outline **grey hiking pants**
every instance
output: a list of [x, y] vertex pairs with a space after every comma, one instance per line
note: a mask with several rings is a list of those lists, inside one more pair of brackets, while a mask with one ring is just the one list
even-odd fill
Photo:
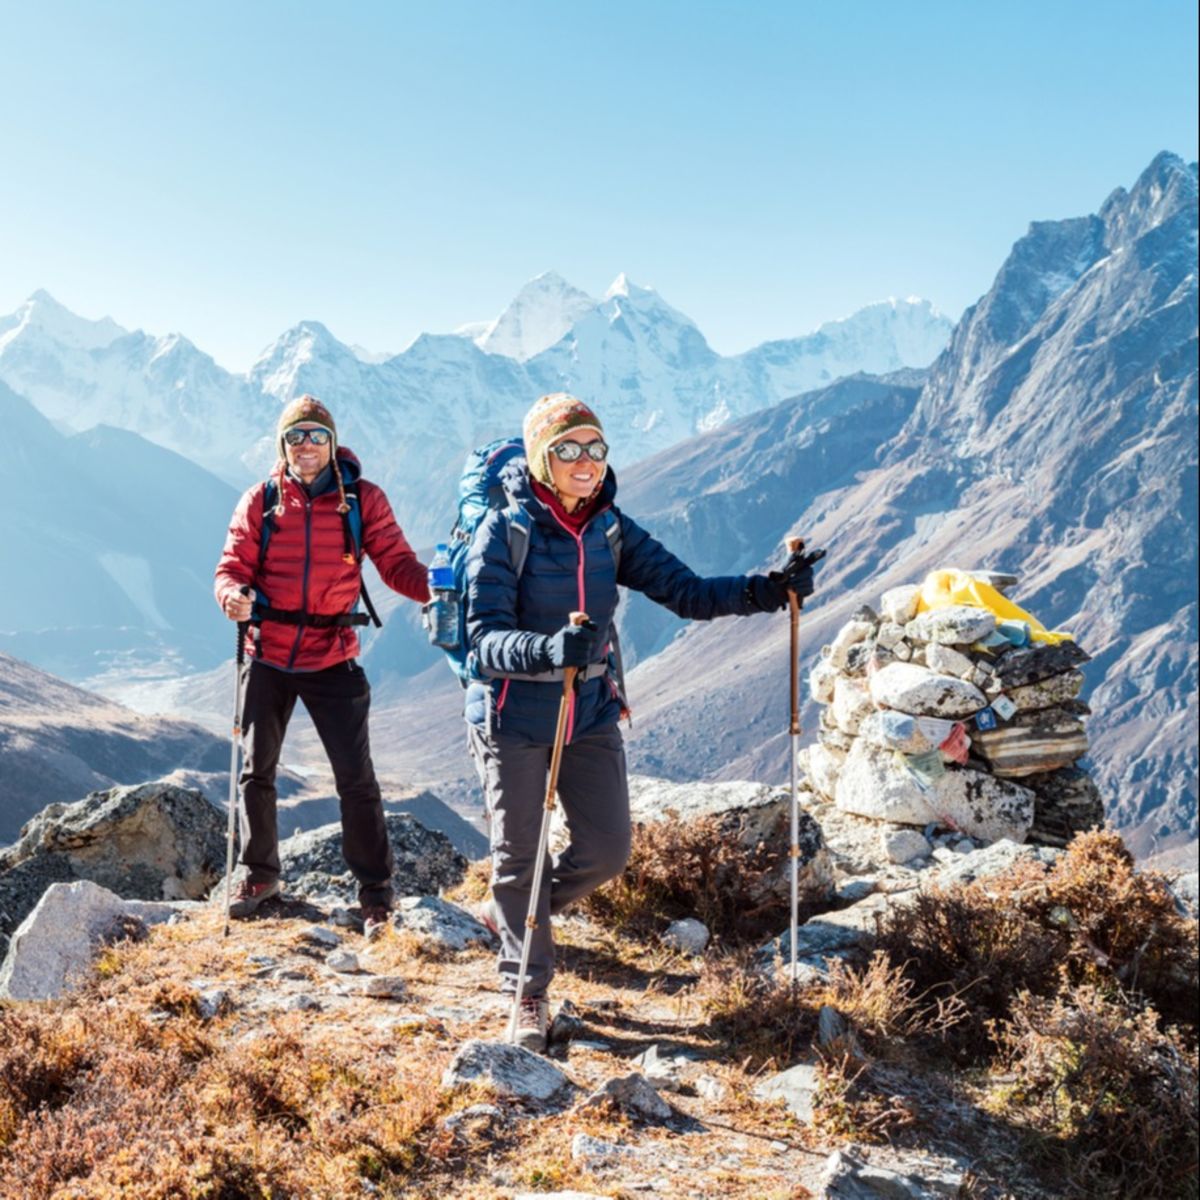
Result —
[[[621, 733], [615, 724], [579, 738], [564, 747], [557, 792], [569, 833], [569, 843], [559, 855], [547, 855], [532, 936], [526, 995], [544, 994], [553, 975], [555, 955], [549, 917], [620, 873], [629, 859], [630, 821], [625, 755]], [[515, 991], [540, 833], [552, 747], [494, 733], [468, 723], [468, 744], [484, 789], [489, 818], [494, 906], [502, 943], [498, 966], [503, 990]]]

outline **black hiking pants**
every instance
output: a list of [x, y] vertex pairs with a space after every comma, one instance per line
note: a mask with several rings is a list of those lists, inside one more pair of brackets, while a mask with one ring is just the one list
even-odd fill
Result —
[[271, 882], [279, 877], [281, 871], [278, 846], [276, 773], [286, 729], [298, 698], [309, 713], [329, 759], [340, 803], [344, 858], [359, 884], [359, 904], [391, 906], [392, 898], [391, 878], [394, 862], [383, 815], [382, 798], [370, 755], [368, 728], [370, 688], [362, 668], [353, 659], [319, 671], [289, 673], [252, 660], [245, 665], [242, 681], [243, 764], [240, 776], [241, 863], [247, 868], [251, 883]]

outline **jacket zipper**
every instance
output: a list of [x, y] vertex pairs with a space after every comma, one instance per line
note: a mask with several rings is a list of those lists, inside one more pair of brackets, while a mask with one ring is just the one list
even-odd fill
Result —
[[[578, 553], [577, 575], [578, 611], [586, 613], [585, 563], [586, 561], [582, 529], [578, 534], [566, 524], [551, 509], [551, 514], [560, 525], [576, 542]], [[577, 692], [572, 688], [565, 741], [568, 745], [573, 738], [576, 710]]]
[[[301, 612], [307, 615], [308, 607], [308, 588], [311, 554], [311, 526], [312, 498], [306, 495], [305, 500], [305, 554], [302, 581], [302, 599]], [[296, 658], [307, 626], [302, 623], [298, 626], [295, 640], [288, 661], [288, 670], [292, 669]]]

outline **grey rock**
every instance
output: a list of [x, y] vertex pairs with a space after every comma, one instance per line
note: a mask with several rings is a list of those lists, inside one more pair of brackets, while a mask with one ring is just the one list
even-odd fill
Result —
[[1007, 595], [1020, 584], [1020, 579], [1017, 575], [1004, 572], [985, 570], [975, 570], [970, 572], [973, 578], [994, 588], [1002, 594]]
[[833, 1006], [827, 1004], [821, 1006], [818, 1015], [818, 1041], [823, 1046], [827, 1046], [847, 1035], [849, 1028], [843, 1015]]
[[637, 1156], [638, 1150], [624, 1143], [603, 1141], [585, 1133], [579, 1133], [572, 1139], [570, 1152], [572, 1160], [584, 1163], [591, 1168], [602, 1167], [616, 1160], [625, 1160]]
[[503, 1111], [495, 1105], [487, 1104], [475, 1104], [444, 1118], [441, 1123], [444, 1128], [455, 1133], [465, 1125], [472, 1125], [478, 1127], [489, 1127], [505, 1124]]
[[880, 626], [876, 635], [876, 644], [891, 651], [904, 637], [904, 625], [889, 621], [885, 621]]
[[955, 855], [934, 874], [934, 882], [942, 887], [968, 883], [978, 880], [985, 880], [1008, 870], [1017, 862], [1024, 860], [1037, 861], [1047, 864], [1053, 863], [1056, 856], [1053, 851], [1019, 843], [1010, 839], [1002, 839], [966, 855]]
[[755, 1099], [768, 1103], [783, 1100], [788, 1110], [802, 1121], [811, 1123], [813, 1116], [813, 1102], [818, 1087], [817, 1070], [815, 1064], [801, 1063], [759, 1082], [753, 1089]]
[[1078, 767], [1067, 767], [1047, 773], [1027, 775], [1021, 782], [1035, 793], [1035, 812], [1029, 840], [1040, 844], [1063, 847], [1078, 833], [1102, 826], [1105, 819], [1105, 806], [1096, 782], [1089, 773]]
[[908, 641], [902, 639], [894, 644], [891, 650], [894, 656], [901, 661], [909, 661], [913, 656], [913, 649], [911, 645]]
[[578, 1108], [583, 1111], [595, 1108], [615, 1107], [627, 1116], [654, 1121], [669, 1121], [674, 1114], [672, 1107], [661, 1097], [656, 1089], [639, 1073], [632, 1073], [628, 1075], [611, 1079], [580, 1102]]
[[881, 611], [885, 620], [903, 627], [917, 615], [917, 606], [921, 588], [917, 585], [903, 585], [885, 591], [881, 598]]
[[661, 940], [664, 945], [683, 954], [694, 956], [702, 954], [708, 944], [710, 937], [709, 929], [701, 922], [693, 918], [685, 918], [671, 923], [662, 935]]
[[46, 891], [32, 912], [27, 915], [11, 938], [0, 972], [0, 999], [23, 1000], [42, 1000], [60, 996], [87, 976], [96, 949], [102, 940], [125, 916], [122, 898], [89, 880], [70, 883], [54, 883]]
[[1082, 672], [1070, 671], [1031, 684], [1005, 689], [1005, 693], [1016, 706], [1019, 712], [1025, 712], [1056, 707], [1078, 696], [1085, 682]]
[[320, 946], [331, 948], [338, 947], [342, 942], [341, 936], [334, 931], [322, 926], [314, 925], [307, 928], [302, 934], [303, 939]]
[[879, 820], [909, 825], [922, 825], [936, 818], [938, 814], [927, 791], [897, 762], [893, 752], [881, 749], [860, 738], [847, 757], [838, 776], [835, 792], [835, 803], [839, 810]]
[[357, 955], [346, 949], [337, 949], [328, 955], [325, 961], [328, 968], [336, 973], [351, 974], [357, 973], [360, 969], [359, 961]]
[[470, 1039], [461, 1046], [442, 1076], [441, 1087], [447, 1090], [466, 1084], [481, 1082], [488, 1084], [500, 1094], [518, 1099], [544, 1102], [552, 1100], [573, 1087], [568, 1077], [552, 1063], [535, 1053], [507, 1043]]
[[830, 644], [829, 662], [840, 671], [846, 667], [848, 654], [851, 648], [874, 634], [875, 628], [871, 622], [852, 620], [840, 629]]
[[840, 675], [835, 682], [833, 705], [831, 709], [834, 721], [839, 730], [852, 736], [858, 733], [861, 721], [874, 711], [874, 706], [871, 693], [856, 681]]
[[844, 1150], [838, 1150], [827, 1159], [821, 1176], [823, 1200], [935, 1200], [939, 1197], [954, 1197], [959, 1195], [966, 1176], [962, 1173], [941, 1171], [928, 1175], [904, 1174], [867, 1163]]
[[835, 682], [838, 677], [838, 670], [827, 657], [820, 657], [810, 672], [808, 678], [810, 694], [815, 703], [827, 704], [832, 701]]
[[569, 1000], [563, 1000], [551, 1020], [548, 1032], [548, 1041], [552, 1044], [562, 1044], [579, 1039], [589, 1031], [586, 1023], [579, 1014], [575, 1005]]
[[197, 1009], [199, 1016], [204, 1020], [210, 1020], [216, 1018], [231, 1002], [228, 991], [220, 988], [210, 988], [201, 991], [198, 996]]
[[0, 853], [0, 933], [10, 933], [36, 904], [50, 883], [89, 880], [124, 898], [152, 900], [198, 899], [208, 893], [223, 869], [225, 817], [198, 791], [156, 782], [95, 792], [75, 803], [50, 805], [26, 824], [18, 841]]
[[995, 671], [1005, 689], [1040, 682], [1069, 671], [1089, 661], [1091, 657], [1075, 641], [1064, 641], [1057, 644], [1037, 643], [1010, 651], [998, 662]]
[[548, 1192], [543, 1191], [518, 1193], [514, 1195], [513, 1200], [610, 1200], [607, 1196], [575, 1190]]
[[[460, 882], [467, 868], [467, 861], [444, 834], [428, 830], [409, 814], [388, 812], [385, 821], [395, 861], [391, 882], [397, 896], [433, 895]], [[342, 855], [341, 824], [330, 824], [292, 836], [280, 843], [281, 868], [291, 893], [304, 897], [337, 894], [354, 894], [358, 886]]]
[[874, 893], [878, 887], [878, 880], [873, 877], [864, 877], [847, 881], [839, 886], [837, 896], [839, 903], [850, 905], [858, 902]]
[[700, 1097], [716, 1102], [720, 1102], [725, 1098], [726, 1092], [725, 1086], [713, 1076], [702, 1074], [693, 1081], [693, 1088]]
[[970, 680], [976, 665], [969, 657], [950, 646], [932, 642], [925, 649], [925, 664], [934, 671]]
[[919, 830], [908, 828], [886, 829], [881, 831], [881, 850], [886, 861], [897, 864], [905, 864], [930, 855], [931, 851], [930, 844]]
[[684, 1058], [663, 1056], [660, 1052], [655, 1044], [631, 1061], [639, 1067], [646, 1080], [656, 1089], [662, 1091], [679, 1092], [683, 1086], [682, 1069], [688, 1060]]
[[989, 610], [963, 605], [955, 605], [920, 613], [905, 626], [905, 636], [909, 641], [955, 645], [970, 645], [988, 636], [996, 627], [996, 617]]
[[371, 975], [354, 981], [357, 994], [368, 997], [384, 999], [398, 999], [407, 997], [407, 983], [402, 977], [391, 975]]
[[321, 1002], [314, 996], [308, 993], [302, 992], [290, 996], [285, 1000], [282, 1007], [286, 1011], [319, 1011], [322, 1007]]
[[812, 786], [820, 795], [832, 800], [836, 793], [837, 777], [846, 756], [845, 752], [833, 748], [823, 739], [819, 742], [800, 750], [800, 764]]
[[934, 802], [939, 816], [961, 832], [986, 842], [1007, 838], [1020, 842], [1026, 838], [1033, 822], [1035, 801], [1034, 792], [1010, 781], [968, 768], [951, 768], [937, 783]]
[[1051, 772], [1070, 765], [1088, 752], [1088, 739], [1082, 722], [1056, 708], [1016, 713], [1011, 720], [993, 730], [973, 732], [971, 739], [972, 747], [988, 764], [993, 773], [1008, 778], [1018, 778]]
[[892, 663], [872, 675], [870, 681], [870, 696], [876, 705], [915, 715], [928, 715], [954, 719], [970, 715], [987, 705], [986, 697], [973, 684], [953, 676], [940, 674], [910, 663]]
[[[878, 919], [887, 911], [891, 900], [887, 895], [877, 893], [847, 908], [818, 915], [802, 923], [797, 931], [797, 958], [810, 962], [843, 951], [857, 948], [870, 941], [876, 932]], [[790, 961], [790, 930], [786, 930], [779, 937], [761, 947], [758, 953], [762, 956], [773, 956], [778, 953], [786, 967]]]
[[462, 907], [433, 896], [412, 896], [401, 898], [396, 904], [392, 922], [398, 927], [415, 932], [432, 942], [454, 951], [461, 951], [472, 945], [493, 945], [496, 939], [486, 927]]
[[1200, 903], [1200, 875], [1196, 870], [1179, 875], [1171, 884], [1171, 890], [1185, 914], [1195, 916]]

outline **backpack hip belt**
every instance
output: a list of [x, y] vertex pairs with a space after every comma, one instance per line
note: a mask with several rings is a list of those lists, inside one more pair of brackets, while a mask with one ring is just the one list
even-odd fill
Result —
[[267, 621], [274, 621], [281, 624], [319, 628], [363, 626], [371, 623], [371, 618], [365, 613], [348, 613], [332, 614], [310, 613], [300, 610], [282, 610], [267, 606], [261, 606], [254, 611], [252, 620], [256, 622]]

